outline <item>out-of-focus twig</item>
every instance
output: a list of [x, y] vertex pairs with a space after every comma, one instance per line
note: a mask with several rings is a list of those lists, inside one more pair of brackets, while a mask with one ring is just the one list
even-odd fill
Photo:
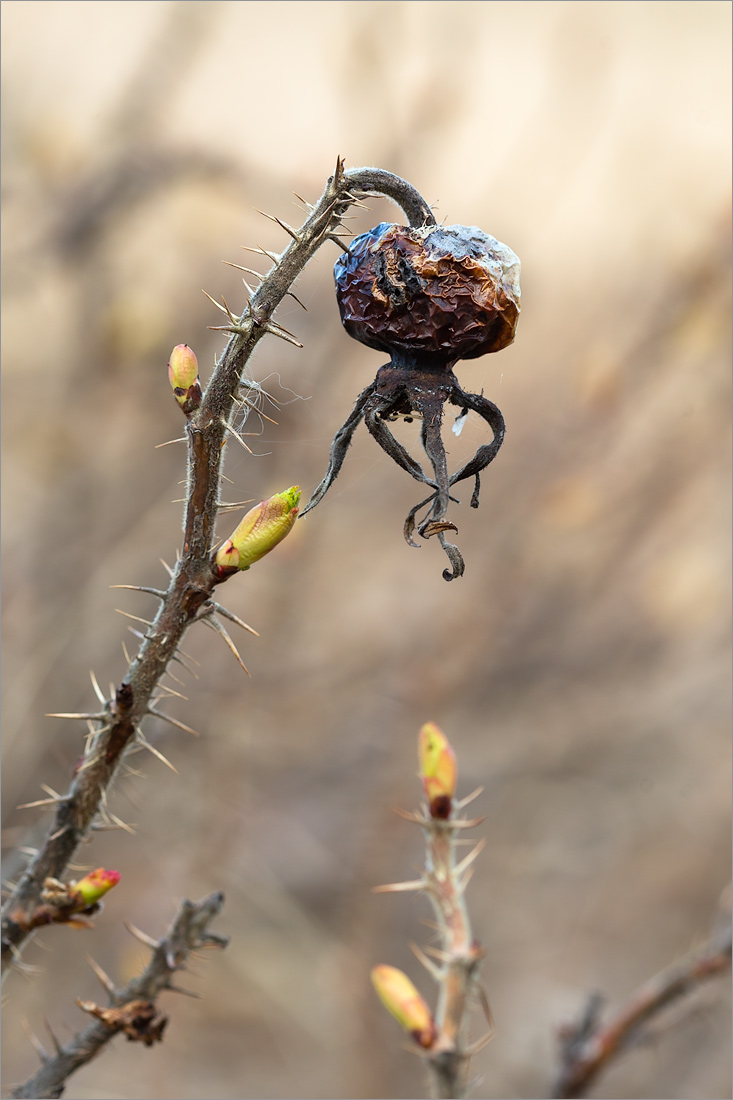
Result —
[[[426, 843], [425, 867], [419, 880], [374, 888], [376, 892], [421, 891], [430, 899], [436, 918], [438, 949], [427, 949], [436, 961], [414, 946], [413, 951], [439, 985], [438, 1000], [434, 1016], [405, 974], [385, 965], [373, 969], [372, 980], [383, 1003], [415, 1040], [429, 1069], [432, 1094], [440, 1100], [456, 1100], [466, 1095], [470, 1059], [489, 1042], [493, 1035], [493, 1021], [486, 996], [478, 981], [478, 970], [485, 953], [474, 937], [464, 896], [476, 859], [485, 845], [480, 840], [465, 857], [457, 859], [457, 833], [480, 823], [481, 819], [460, 818], [459, 813], [479, 791], [458, 802], [454, 800], [456, 777], [455, 755], [449, 741], [434, 723], [427, 723], [421, 728], [419, 744], [420, 772], [428, 803], [421, 814], [399, 812], [422, 827]], [[470, 1010], [478, 1000], [483, 1008], [489, 1027], [486, 1036], [472, 1045], [466, 1040]]]
[[130, 1040], [140, 1041], [148, 1045], [160, 1040], [167, 1020], [155, 1008], [155, 1000], [162, 991], [176, 989], [172, 984], [173, 974], [183, 969], [188, 956], [199, 948], [228, 946], [228, 937], [209, 931], [208, 926], [221, 910], [224, 899], [223, 894], [216, 893], [195, 903], [184, 899], [173, 922], [164, 937], [157, 943], [140, 933], [134, 933], [144, 942], [153, 947], [153, 955], [145, 970], [120, 990], [116, 990], [102, 970], [94, 964], [94, 969], [109, 995], [109, 1007], [105, 1009], [89, 1002], [79, 1002], [80, 1007], [96, 1019], [63, 1046], [56, 1042], [54, 1055], [42, 1055], [42, 1065], [35, 1074], [12, 1092], [14, 1098], [49, 1098], [62, 1096], [66, 1079], [78, 1069], [92, 1060], [117, 1033], [124, 1032]]
[[560, 1035], [561, 1067], [552, 1095], [559, 1100], [566, 1100], [586, 1095], [600, 1073], [605, 1070], [617, 1055], [644, 1037], [646, 1026], [667, 1006], [692, 992], [703, 982], [727, 970], [731, 963], [731, 929], [727, 927], [713, 935], [703, 947], [691, 953], [684, 959], [670, 966], [646, 982], [635, 991], [624, 1006], [604, 1022], [601, 1018], [602, 1000], [597, 994], [591, 997], [576, 1024], [563, 1028]]

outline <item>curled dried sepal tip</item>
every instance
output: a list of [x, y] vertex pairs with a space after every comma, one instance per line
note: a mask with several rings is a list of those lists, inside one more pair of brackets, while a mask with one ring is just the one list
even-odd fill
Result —
[[118, 871], [99, 868], [88, 874], [76, 883], [71, 884], [70, 893], [73, 898], [79, 900], [79, 909], [83, 910], [97, 904], [105, 894], [119, 882], [121, 877]]
[[455, 753], [450, 743], [438, 726], [431, 721], [423, 725], [420, 731], [418, 743], [419, 773], [429, 805], [431, 818], [447, 819], [450, 814], [456, 786], [457, 770]]
[[301, 490], [297, 485], [292, 487], [261, 502], [247, 513], [231, 536], [216, 551], [214, 559], [214, 570], [218, 579], [222, 580], [238, 570], [246, 570], [272, 550], [290, 531], [297, 516]]
[[190, 415], [201, 404], [202, 394], [198, 373], [198, 363], [195, 353], [185, 344], [179, 344], [173, 349], [168, 366], [168, 374], [174, 397], [186, 415]]
[[399, 1023], [415, 1040], [423, 1049], [429, 1049], [435, 1042], [436, 1030], [432, 1015], [426, 1003], [408, 977], [399, 969], [386, 965], [378, 965], [371, 972], [371, 979], [375, 989], [383, 1004]]

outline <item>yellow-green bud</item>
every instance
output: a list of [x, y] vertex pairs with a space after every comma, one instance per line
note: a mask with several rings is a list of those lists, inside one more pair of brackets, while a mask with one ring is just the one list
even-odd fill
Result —
[[277, 493], [261, 502], [247, 513], [229, 539], [225, 541], [215, 554], [215, 566], [221, 578], [237, 570], [245, 570], [272, 550], [290, 532], [298, 513], [297, 505], [302, 492], [298, 486], [294, 486], [281, 493]]
[[168, 375], [175, 399], [187, 415], [200, 405], [202, 395], [198, 375], [198, 365], [196, 355], [186, 344], [179, 344], [173, 349], [168, 366]]
[[70, 887], [70, 894], [74, 900], [78, 900], [79, 909], [85, 909], [95, 904], [111, 889], [119, 882], [121, 875], [116, 871], [99, 868], [88, 874]]
[[437, 725], [431, 721], [422, 726], [419, 735], [418, 753], [419, 757], [419, 773], [430, 808], [431, 816], [435, 818], [447, 818], [450, 813], [452, 800], [455, 794], [457, 773], [455, 753], [448, 740]]
[[372, 969], [371, 977], [375, 990], [387, 1009], [420, 1046], [427, 1049], [433, 1045], [436, 1035], [435, 1025], [428, 1006], [408, 977], [399, 969], [385, 965], [380, 965]]

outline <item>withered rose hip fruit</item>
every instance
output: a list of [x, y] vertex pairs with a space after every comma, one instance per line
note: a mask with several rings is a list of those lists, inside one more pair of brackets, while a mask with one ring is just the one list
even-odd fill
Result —
[[448, 364], [500, 350], [513, 341], [520, 310], [519, 260], [511, 250], [476, 227], [431, 225], [419, 228], [382, 223], [356, 239], [335, 264], [337, 298], [344, 327], [350, 336], [371, 347], [409, 358]]
[[[481, 471], [495, 458], [504, 438], [504, 422], [500, 410], [484, 396], [463, 392], [452, 370], [457, 361], [500, 350], [513, 342], [520, 309], [519, 258], [507, 247], [476, 227], [456, 226], [441, 227], [433, 223], [409, 226], [383, 223], [354, 239], [347, 251], [336, 261], [334, 272], [338, 303], [345, 330], [362, 343], [388, 353], [391, 361], [379, 369], [375, 381], [360, 394], [351, 414], [333, 440], [328, 471], [301, 514], [305, 514], [321, 500], [340, 470], [355, 430], [361, 418], [379, 445], [409, 474], [432, 489], [430, 495], [409, 511], [404, 527], [405, 538], [412, 547], [414, 531], [426, 538], [437, 535], [452, 566], [442, 574], [447, 581], [463, 574], [464, 562], [457, 548], [445, 540], [445, 532], [458, 529], [446, 517], [452, 486], [472, 476], [476, 481], [470, 504], [478, 508]], [[465, 413], [475, 412], [491, 426], [492, 442], [479, 447], [472, 459], [450, 476], [441, 430], [446, 401]], [[433, 469], [430, 477], [386, 426], [399, 418], [421, 421], [421, 441]], [[416, 514], [427, 507], [425, 517], [418, 523]]]

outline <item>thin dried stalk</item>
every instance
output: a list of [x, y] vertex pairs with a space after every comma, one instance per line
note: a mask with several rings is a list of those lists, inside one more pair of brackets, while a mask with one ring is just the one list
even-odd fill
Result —
[[272, 315], [317, 249], [333, 236], [344, 214], [364, 193], [381, 193], [399, 203], [413, 226], [434, 220], [427, 204], [409, 183], [379, 169], [344, 169], [342, 159], [309, 216], [280, 255], [268, 253], [274, 264], [251, 298], [243, 314], [225, 328], [232, 334], [217, 364], [201, 405], [187, 419], [189, 489], [185, 512], [185, 533], [181, 554], [157, 614], [113, 699], [107, 700], [98, 714], [88, 716], [94, 723], [94, 733], [69, 791], [57, 800], [55, 816], [45, 840], [2, 909], [2, 968], [4, 974], [31, 931], [46, 878], [60, 878], [96, 818], [101, 802], [120, 765], [125, 749], [132, 743], [146, 715], [151, 713], [151, 700], [170, 661], [174, 659], [185, 632], [209, 602], [216, 582], [210, 560], [218, 509], [224, 444], [243, 372], [256, 345], [266, 333], [282, 334]]
[[[12, 1092], [14, 1098], [36, 1098], [59, 1097], [63, 1094], [65, 1082], [75, 1071], [92, 1060], [116, 1034], [122, 1031], [148, 1044], [160, 1037], [166, 1018], [155, 1014], [153, 1006], [159, 994], [166, 990], [174, 990], [172, 979], [175, 972], [182, 969], [190, 953], [200, 948], [211, 946], [226, 947], [228, 938], [208, 931], [208, 926], [221, 910], [224, 899], [222, 893], [214, 893], [196, 904], [184, 899], [173, 922], [164, 937], [157, 943], [139, 934], [153, 949], [153, 956], [143, 973], [129, 982], [122, 990], [115, 990], [106, 975], [93, 963], [93, 967], [108, 993], [111, 1011], [84, 1004], [84, 1010], [99, 1017], [62, 1047], [57, 1042], [55, 1055], [42, 1056], [42, 1065], [34, 1075]], [[154, 1026], [146, 1032], [134, 1034], [125, 1022], [137, 1018], [148, 1019]]]
[[605, 1022], [600, 1019], [602, 1000], [598, 995], [591, 998], [576, 1025], [564, 1029], [560, 1036], [561, 1048], [561, 1068], [552, 1095], [559, 1100], [586, 1096], [597, 1078], [619, 1054], [643, 1038], [647, 1027], [663, 1009], [694, 991], [701, 983], [728, 970], [731, 964], [731, 931], [729, 927], [717, 933], [702, 947], [679, 962], [673, 964], [640, 986], [623, 1006]]

